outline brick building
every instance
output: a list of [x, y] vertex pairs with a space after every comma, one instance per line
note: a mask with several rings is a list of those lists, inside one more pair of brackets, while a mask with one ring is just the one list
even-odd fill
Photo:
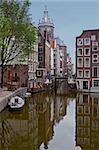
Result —
[[84, 30], [80, 36], [76, 37], [76, 72], [77, 84], [77, 88], [82, 91], [99, 92], [99, 29], [95, 29], [97, 30]]
[[45, 5], [45, 9], [43, 13], [44, 13], [43, 16], [43, 18], [39, 21], [38, 28], [38, 54], [39, 70], [39, 72], [41, 68], [41, 72], [43, 69], [43, 79], [45, 75], [46, 76], [51, 76], [51, 51], [52, 53], [51, 49], [51, 45], [54, 38], [54, 25], [52, 21], [53, 20], [49, 18], [47, 7]]
[[54, 57], [54, 71], [55, 75], [61, 76], [65, 76], [63, 75], [67, 74], [67, 47], [62, 40], [58, 37], [56, 39], [55, 37], [55, 42], [54, 55], [53, 53]]
[[28, 65], [24, 65], [20, 64], [21, 65], [15, 64], [17, 65], [8, 65], [6, 71], [4, 73], [4, 85], [8, 85], [9, 88], [9, 85], [12, 85], [12, 89], [14, 85], [16, 88], [21, 87], [26, 87], [28, 84]]

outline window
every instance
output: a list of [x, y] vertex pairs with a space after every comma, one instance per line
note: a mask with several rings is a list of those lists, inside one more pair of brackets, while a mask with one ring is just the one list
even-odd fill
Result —
[[85, 70], [85, 77], [88, 78], [90, 77], [90, 71], [89, 70]]
[[78, 58], [78, 67], [82, 67], [83, 65], [83, 63], [82, 58]]
[[85, 38], [84, 41], [84, 45], [90, 45], [90, 38]]
[[86, 71], [86, 77], [89, 77], [89, 71]]
[[94, 87], [99, 87], [99, 80], [94, 80]]
[[41, 70], [36, 70], [36, 76], [38, 77], [42, 77], [43, 75], [43, 71]]
[[79, 63], [81, 64], [82, 63], [82, 59], [80, 57], [79, 59]]
[[86, 56], [90, 56], [90, 48], [84, 48], [84, 55]]
[[92, 50], [94, 51], [98, 51], [98, 46], [93, 46]]
[[77, 50], [77, 54], [78, 56], [82, 56], [83, 53], [83, 49], [82, 48], [78, 48]]
[[85, 62], [84, 60], [85, 65], [84, 63], [85, 67], [90, 67], [90, 58], [84, 58]]
[[33, 71], [33, 65], [31, 64], [29, 64], [29, 71]]
[[93, 54], [93, 63], [97, 63], [98, 61], [98, 54]]
[[83, 44], [83, 39], [82, 38], [78, 38], [77, 40], [77, 44], [78, 46], [82, 46]]
[[97, 67], [94, 67], [94, 77], [97, 77]]
[[40, 61], [42, 61], [42, 56], [39, 56], [38, 59]]
[[83, 89], [88, 89], [88, 81], [83, 81]]
[[77, 72], [77, 76], [78, 78], [82, 78], [83, 76], [83, 74], [82, 70], [78, 70]]
[[82, 74], [82, 71], [79, 71], [79, 76], [83, 75]]
[[40, 52], [44, 49], [42, 47], [39, 47], [39, 52]]
[[95, 41], [96, 37], [95, 35], [91, 35], [91, 40], [94, 41]]
[[98, 46], [98, 42], [92, 42], [92, 46]]
[[60, 68], [62, 68], [62, 61], [60, 61]]

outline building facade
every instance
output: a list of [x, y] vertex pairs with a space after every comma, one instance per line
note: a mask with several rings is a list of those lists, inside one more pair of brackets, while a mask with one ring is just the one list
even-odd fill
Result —
[[63, 75], [67, 74], [67, 47], [62, 40], [58, 37], [56, 38], [55, 39], [53, 51], [53, 59], [54, 73], [55, 76], [65, 76]]
[[99, 92], [99, 29], [95, 29], [97, 30], [84, 30], [80, 36], [76, 37], [76, 71], [77, 85], [77, 89], [81, 90], [82, 91]]
[[43, 18], [39, 21], [38, 28], [38, 40], [39, 38], [38, 43], [38, 54], [39, 70], [41, 67], [41, 71], [43, 69], [45, 73], [43, 74], [46, 76], [51, 76], [51, 59], [52, 59], [51, 57], [52, 53], [51, 55], [52, 51], [51, 47], [54, 37], [54, 25], [52, 21], [53, 20], [49, 18], [47, 7], [45, 5], [44, 15], [43, 13]]
[[38, 29], [43, 33], [43, 36], [46, 30], [47, 33], [47, 37], [48, 41], [51, 41], [54, 37], [54, 27], [53, 20], [49, 17], [48, 13], [47, 6], [45, 6], [45, 9], [43, 13], [43, 17], [40, 21], [39, 19]]
[[68, 78], [72, 78], [73, 72], [74, 67], [70, 56], [68, 52], [67, 54], [67, 76]]
[[36, 71], [38, 67], [39, 63], [38, 62], [38, 41], [36, 41], [33, 46], [33, 52], [34, 53], [30, 54], [28, 62], [28, 87], [31, 88], [35, 87], [36, 85]]

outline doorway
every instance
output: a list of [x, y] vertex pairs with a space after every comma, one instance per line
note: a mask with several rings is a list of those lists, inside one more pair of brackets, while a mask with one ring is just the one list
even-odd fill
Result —
[[88, 89], [88, 81], [83, 81], [83, 89]]

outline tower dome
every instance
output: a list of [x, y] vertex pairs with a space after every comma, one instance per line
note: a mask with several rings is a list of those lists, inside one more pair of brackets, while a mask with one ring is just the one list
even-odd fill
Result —
[[45, 30], [47, 33], [48, 40], [49, 39], [53, 39], [54, 35], [54, 25], [52, 20], [49, 16], [48, 13], [47, 6], [45, 6], [45, 10], [44, 10], [42, 19], [40, 20], [39, 21], [38, 27], [40, 31], [44, 34]]
[[43, 13], [43, 18], [40, 20], [39, 21], [38, 27], [45, 26], [50, 26], [54, 27], [53, 20], [50, 18], [49, 17], [47, 7], [45, 4], [45, 9]]

